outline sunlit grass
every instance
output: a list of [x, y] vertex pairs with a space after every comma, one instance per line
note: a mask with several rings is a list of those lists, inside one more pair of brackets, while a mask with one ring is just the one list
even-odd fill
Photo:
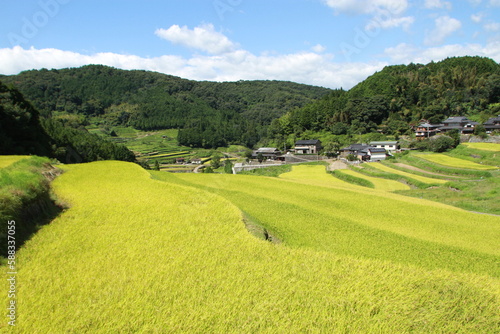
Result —
[[415, 156], [428, 161], [445, 166], [456, 168], [460, 168], [478, 170], [494, 170], [499, 168], [497, 167], [484, 165], [458, 158], [448, 156], [444, 154], [433, 153], [431, 154], [415, 154]]
[[402, 171], [395, 169], [380, 163], [369, 163], [369, 166], [371, 166], [382, 171], [388, 172], [394, 174], [400, 175], [409, 178], [416, 180], [423, 183], [430, 184], [443, 184], [449, 181], [445, 180], [430, 178]]
[[354, 170], [339, 170], [338, 172], [348, 175], [363, 179], [370, 181], [374, 185], [377, 190], [389, 191], [404, 190], [410, 189], [411, 188], [407, 185], [397, 181], [380, 178], [368, 176], [357, 172]]
[[[66, 167], [67, 171], [54, 182], [55, 192], [72, 207], [42, 230], [18, 253], [17, 284], [18, 317], [14, 333], [131, 333], [139, 332], [200, 333], [298, 333], [303, 332], [346, 333], [466, 332], [471, 333], [493, 333], [497, 328], [499, 280], [488, 276], [442, 270], [439, 262], [453, 249], [442, 245], [451, 244], [456, 246], [458, 264], [464, 264], [473, 253], [477, 256], [476, 265], [487, 267], [492, 252], [489, 240], [498, 236], [493, 223], [483, 217], [476, 219], [474, 232], [470, 230], [472, 215], [431, 204], [426, 214], [431, 215], [441, 211], [445, 218], [436, 227], [435, 242], [415, 241], [433, 238], [433, 227], [407, 210], [411, 207], [418, 212], [428, 204], [394, 203], [396, 215], [374, 209], [370, 225], [381, 225], [381, 229], [359, 228], [362, 220], [368, 218], [369, 210], [361, 210], [363, 202], [369, 199], [371, 208], [384, 204], [359, 192], [305, 185], [275, 178], [231, 175], [175, 175], [158, 172], [153, 174], [167, 182], [151, 180], [148, 173], [134, 164], [118, 162], [98, 162]], [[240, 210], [221, 196], [206, 192], [200, 188], [217, 192], [234, 200], [273, 222], [292, 239], [299, 227], [303, 246], [274, 245], [254, 238], [245, 230]], [[353, 251], [364, 244], [376, 251], [392, 244], [395, 261], [360, 255], [345, 256], [334, 251], [336, 240], [348, 247], [350, 238]], [[415, 256], [435, 262], [434, 271], [403, 259], [412, 248]], [[383, 230], [397, 229], [414, 236], [406, 239]], [[325, 238], [327, 242], [315, 249], [314, 233], [324, 230], [315, 239]], [[201, 188], [185, 187], [174, 183], [189, 183]], [[7, 280], [2, 281], [3, 292], [7, 287]], [[7, 331], [5, 318], [1, 325]], [[8, 295], [3, 293], [5, 306]], [[381, 214], [387, 219], [378, 221]]]
[[5, 156], [0, 156], [0, 168], [3, 168], [8, 166], [20, 160], [27, 158], [29, 158], [29, 156], [20, 156], [9, 155]]
[[462, 143], [462, 145], [466, 146], [469, 148], [481, 150], [488, 151], [500, 152], [500, 144], [496, 143]]

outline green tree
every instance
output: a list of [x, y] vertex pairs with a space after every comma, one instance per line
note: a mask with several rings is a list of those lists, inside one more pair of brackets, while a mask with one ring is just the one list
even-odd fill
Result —
[[233, 173], [232, 169], [233, 165], [231, 161], [228, 159], [226, 159], [224, 163], [224, 172], [228, 174], [232, 174]]
[[263, 152], [259, 152], [257, 155], [257, 160], [260, 162], [258, 163], [262, 163], [264, 161], [264, 157], [262, 153]]
[[154, 170], [159, 171], [160, 169], [160, 164], [158, 160], [155, 160], [154, 166]]
[[214, 170], [219, 168], [221, 165], [221, 156], [217, 153], [213, 155], [211, 161], [211, 166]]

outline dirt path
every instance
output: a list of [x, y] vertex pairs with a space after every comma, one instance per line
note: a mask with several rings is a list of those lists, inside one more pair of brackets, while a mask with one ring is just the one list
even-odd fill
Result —
[[328, 165], [328, 170], [331, 171], [339, 169], [348, 169], [348, 166], [343, 162], [339, 160], [333, 160], [332, 162], [331, 160], [329, 167]]
[[440, 176], [448, 178], [454, 178], [456, 179], [461, 177], [447, 175], [443, 174], [436, 173], [427, 171], [413, 166], [401, 163], [395, 163], [394, 165], [411, 170], [415, 171], [432, 175]]

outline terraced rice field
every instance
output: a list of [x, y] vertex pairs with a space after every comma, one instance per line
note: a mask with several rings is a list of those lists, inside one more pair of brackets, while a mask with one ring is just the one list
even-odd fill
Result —
[[415, 154], [416, 157], [438, 164], [445, 166], [456, 168], [460, 168], [478, 170], [494, 170], [498, 169], [498, 167], [479, 164], [477, 163], [462, 159], [448, 156], [444, 154], [439, 154], [435, 153], [433, 154]]
[[[54, 182], [55, 192], [72, 207], [43, 229], [18, 252], [17, 282], [18, 318], [13, 333], [132, 333], [136, 332], [203, 333], [294, 333], [303, 332], [346, 333], [466, 332], [471, 333], [492, 333], [496, 331], [500, 292], [497, 243], [500, 233], [497, 217], [477, 215], [435, 203], [404, 198], [391, 193], [364, 189], [360, 191], [308, 185], [282, 179], [250, 176], [152, 173], [164, 182], [154, 180], [137, 165], [119, 162], [97, 162], [88, 164], [67, 166], [67, 171]], [[241, 210], [282, 237], [283, 243], [278, 245], [256, 239], [244, 229]], [[7, 280], [2, 280], [3, 289], [7, 289]], [[1, 331], [7, 330], [4, 320]]]
[[435, 179], [417, 175], [409, 173], [395, 169], [383, 164], [379, 163], [369, 163], [369, 165], [379, 170], [390, 173], [403, 176], [409, 178], [416, 180], [423, 183], [430, 184], [443, 184], [448, 182], [447, 180]]
[[0, 168], [3, 168], [8, 166], [22, 159], [29, 157], [30, 156], [0, 156]]
[[487, 151], [500, 152], [500, 144], [496, 143], [462, 143], [462, 145], [466, 146], [469, 148], [474, 149]]
[[411, 188], [407, 185], [397, 181], [374, 177], [369, 176], [359, 173], [354, 170], [345, 170], [340, 170], [337, 172], [344, 174], [352, 176], [359, 178], [364, 179], [371, 182], [377, 190], [390, 191], [403, 190], [407, 190]]

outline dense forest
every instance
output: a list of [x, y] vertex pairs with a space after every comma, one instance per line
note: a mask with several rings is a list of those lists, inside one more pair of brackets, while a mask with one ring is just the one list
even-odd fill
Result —
[[325, 131], [335, 135], [363, 134], [377, 132], [389, 135], [411, 134], [411, 126], [417, 124], [421, 119], [426, 119], [432, 123], [439, 123], [451, 116], [466, 116], [472, 120], [483, 122], [489, 118], [500, 113], [500, 65], [491, 59], [478, 57], [457, 57], [426, 65], [416, 64], [389, 66], [371, 76], [348, 91], [336, 90], [319, 100], [302, 108], [298, 108], [289, 112], [280, 118], [273, 120], [269, 129], [269, 137], [282, 140], [288, 136], [301, 137], [306, 131], [318, 132]]
[[[275, 81], [197, 82], [159, 73], [139, 70], [127, 71], [100, 65], [95, 65], [59, 70], [31, 70], [12, 76], [0, 76], [0, 80], [18, 88], [41, 114], [32, 116], [40, 121], [44, 130], [63, 144], [58, 148], [71, 146], [92, 158], [114, 155], [85, 151], [88, 145], [68, 145], [69, 135], [59, 135], [62, 130], [82, 135], [82, 131], [74, 132], [91, 123], [107, 127], [121, 125], [143, 130], [178, 129], [178, 144], [194, 147], [214, 148], [238, 143], [252, 148], [255, 144], [289, 145], [295, 139], [324, 134], [349, 138], [362, 134], [380, 134], [396, 136], [412, 133], [412, 129], [422, 118], [436, 124], [451, 116], [466, 116], [472, 120], [483, 122], [492, 116], [500, 114], [500, 65], [488, 58], [476, 57], [455, 57], [425, 65], [417, 64], [389, 66], [371, 76], [348, 91], [341, 89], [334, 90], [289, 82]], [[103, 148], [104, 151], [116, 152], [115, 148]], [[105, 147], [102, 143], [92, 145]]]
[[73, 128], [56, 119], [41, 117], [37, 109], [29, 102], [24, 97], [19, 91], [0, 82], [0, 154], [15, 154], [24, 155], [31, 154], [56, 158], [63, 162], [88, 162], [102, 159], [106, 160], [110, 159], [114, 160], [135, 161], [135, 155], [124, 146], [111, 143], [95, 135], [89, 133], [83, 128]]
[[253, 146], [263, 137], [267, 135], [267, 127], [273, 119], [280, 117], [287, 112], [304, 106], [320, 98], [329, 92], [329, 89], [281, 81], [245, 81], [221, 83], [211, 82], [198, 82], [158, 73], [138, 70], [126, 71], [100, 65], [90, 65], [79, 68], [56, 70], [38, 70], [26, 71], [14, 76], [0, 76], [0, 80], [16, 86], [34, 105], [44, 117], [58, 117], [62, 115], [79, 115], [78, 119], [84, 126], [86, 121], [97, 118], [108, 126], [125, 125], [142, 130], [153, 130], [171, 128], [180, 128], [178, 140], [181, 145], [210, 148], [235, 143]]

